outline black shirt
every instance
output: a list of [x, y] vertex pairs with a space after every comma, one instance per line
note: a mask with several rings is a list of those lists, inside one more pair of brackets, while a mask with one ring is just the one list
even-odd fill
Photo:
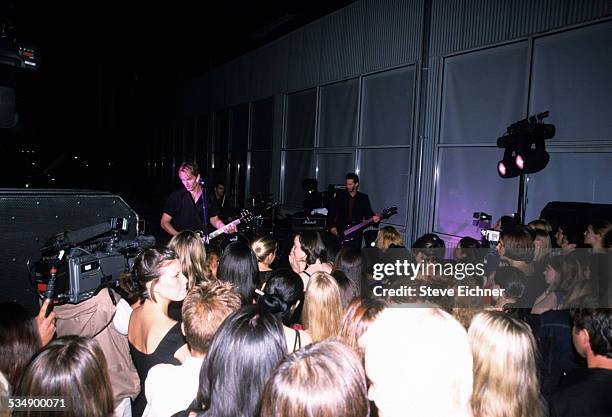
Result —
[[360, 192], [356, 193], [355, 197], [351, 197], [349, 193], [345, 191], [338, 193], [333, 201], [328, 217], [328, 226], [337, 228], [340, 233], [352, 225], [356, 224], [371, 218], [374, 214], [371, 207], [368, 195]]
[[[200, 195], [197, 202], [194, 202], [192, 196], [185, 188], [181, 188], [170, 194], [164, 206], [163, 212], [167, 214], [172, 218], [171, 223], [174, 228], [178, 231], [189, 230], [203, 230], [203, 217], [202, 196]], [[206, 208], [208, 218], [214, 217], [218, 215], [218, 210], [217, 205], [207, 204]]]
[[589, 368], [574, 371], [574, 374], [568, 372], [567, 380], [571, 380], [569, 384], [548, 398], [550, 417], [595, 416], [612, 416], [612, 370], [597, 368]]
[[146, 407], [147, 402], [145, 394], [145, 381], [150, 369], [157, 364], [166, 363], [174, 365], [180, 365], [180, 362], [174, 356], [177, 350], [185, 344], [185, 340], [182, 334], [180, 325], [177, 322], [166, 334], [152, 353], [146, 354], [140, 351], [129, 342], [130, 353], [141, 382], [141, 391], [134, 401], [132, 412], [132, 417], [141, 417]]
[[214, 190], [207, 192], [207, 210], [209, 211], [207, 214], [209, 218], [215, 216], [211, 216], [209, 207], [213, 208], [215, 215], [218, 215], [221, 220], [225, 222], [230, 221], [235, 218], [234, 210], [230, 202], [230, 198], [225, 195], [219, 199], [216, 198], [216, 194]]

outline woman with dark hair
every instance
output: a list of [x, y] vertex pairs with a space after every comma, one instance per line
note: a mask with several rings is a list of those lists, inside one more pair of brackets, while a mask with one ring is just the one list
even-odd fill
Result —
[[460, 239], [454, 251], [456, 261], [461, 262], [472, 262], [474, 263], [481, 262], [484, 257], [479, 251], [482, 247], [481, 243], [477, 240], [468, 236], [466, 236]]
[[8, 302], [4, 303], [0, 303], [0, 372], [4, 374], [8, 381], [11, 392], [15, 389], [23, 371], [32, 358], [42, 347], [40, 336], [35, 322], [23, 307], [13, 302]]
[[130, 352], [141, 382], [141, 390], [133, 405], [132, 413], [133, 417], [140, 417], [146, 406], [146, 398], [144, 394], [144, 383], [150, 369], [157, 364], [164, 363], [179, 365], [188, 352], [179, 323], [168, 316], [168, 308], [171, 301], [183, 301], [187, 293], [187, 278], [183, 275], [181, 264], [174, 251], [167, 248], [159, 249], [147, 249], [140, 253], [135, 260], [130, 280], [125, 283], [131, 284], [131, 292], [138, 294], [143, 302], [139, 307], [135, 308], [130, 317], [128, 329], [128, 339]]
[[612, 248], [612, 230], [606, 233], [603, 239], [603, 247], [608, 249]]
[[263, 307], [282, 321], [288, 351], [291, 353], [312, 342], [309, 336], [304, 330], [294, 329], [290, 327], [293, 314], [304, 298], [304, 290], [303, 283], [299, 275], [289, 269], [282, 269], [274, 272], [263, 285], [262, 283], [262, 288], [255, 291], [259, 294], [258, 305]]
[[201, 409], [198, 417], [254, 417], [258, 415], [261, 397], [265, 384], [274, 369], [287, 352], [286, 345], [281, 322], [265, 309], [254, 305], [244, 307], [228, 316], [218, 330], [212, 341], [200, 373], [200, 383], [197, 401]]
[[437, 235], [432, 233], [428, 233], [418, 238], [412, 245], [414, 255], [417, 262], [438, 262], [444, 259], [445, 245], [444, 241]]
[[445, 253], [445, 243], [437, 234], [429, 233], [418, 238], [412, 245], [412, 254], [416, 263], [423, 263], [423, 268], [418, 271], [415, 278], [416, 280], [423, 281], [437, 282], [444, 278], [436, 271], [435, 265], [443, 261]]
[[[67, 417], [109, 417], [113, 415], [113, 398], [107, 368], [106, 360], [99, 345], [95, 340], [77, 336], [66, 336], [54, 340], [45, 347], [32, 361], [25, 370], [16, 392], [16, 396], [35, 397], [57, 397], [61, 399], [57, 406], [62, 407], [60, 414]], [[41, 417], [53, 414], [49, 411], [31, 408], [23, 411], [20, 415], [27, 417]]]
[[[532, 237], [525, 227], [517, 227], [513, 229], [502, 231], [496, 249], [499, 256], [499, 267], [510, 266], [518, 269], [524, 274], [526, 288], [523, 297], [522, 304], [527, 307], [532, 307], [535, 299], [547, 286], [542, 277], [535, 276], [535, 266], [533, 262], [535, 250], [535, 246]], [[491, 279], [495, 281], [495, 272], [491, 274]]]
[[339, 252], [334, 263], [334, 269], [342, 271], [351, 281], [356, 289], [357, 293], [361, 293], [361, 287], [364, 271], [361, 249], [353, 246], [344, 246]]
[[365, 417], [369, 415], [369, 403], [364, 369], [355, 353], [341, 342], [329, 340], [311, 345], [298, 352], [286, 357], [270, 377], [263, 394], [260, 417]]
[[500, 257], [500, 266], [512, 266], [522, 271], [527, 276], [533, 275], [533, 267], [532, 263], [534, 256], [535, 247], [531, 236], [527, 231], [520, 228], [516, 228], [506, 231], [502, 231], [496, 249]]
[[573, 256], [554, 256], [549, 258], [544, 273], [545, 281], [549, 286], [535, 301], [531, 313], [534, 314], [541, 314], [550, 310], [554, 310], [567, 309], [565, 303], [569, 294], [577, 283], [583, 280], [581, 264]]
[[587, 229], [584, 233], [584, 243], [592, 248], [594, 253], [605, 253], [604, 248], [604, 238], [606, 234], [612, 230], [612, 223], [606, 220], [595, 219], [590, 222]]
[[501, 295], [497, 297], [493, 297], [494, 305], [493, 307], [497, 310], [507, 310], [519, 307], [522, 298], [525, 292], [525, 278], [523, 273], [519, 269], [509, 266], [505, 266], [496, 271], [494, 288], [498, 288], [502, 290]]
[[360, 292], [355, 285], [346, 275], [343, 271], [335, 269], [330, 275], [335, 279], [338, 286], [340, 293], [341, 303], [341, 307], [343, 311], [346, 308], [352, 300], [360, 294]]
[[[10, 389], [9, 384], [4, 375], [0, 371], [0, 404], [7, 404], [10, 394]], [[0, 417], [10, 417], [11, 414], [8, 408], [2, 407], [0, 409]]]
[[572, 252], [583, 243], [584, 237], [581, 232], [577, 225], [576, 225], [571, 222], [563, 223], [558, 225], [554, 236], [557, 247], [561, 248], [561, 254], [567, 255]]
[[220, 260], [217, 275], [218, 279], [232, 284], [241, 297], [243, 305], [245, 305], [252, 302], [254, 295], [254, 290], [258, 283], [258, 268], [257, 259], [254, 253], [249, 246], [242, 242], [238, 241], [230, 244], [224, 249]]
[[510, 230], [515, 228], [518, 224], [517, 220], [512, 216], [506, 215], [504, 215], [494, 224], [493, 229], [499, 231], [505, 231]]
[[320, 233], [316, 231], [305, 231], [298, 234], [294, 237], [294, 243], [289, 256], [289, 261], [292, 269], [301, 276], [304, 282], [304, 287], [307, 288], [311, 275], [317, 272], [321, 272], [331, 273], [332, 267], [328, 262], [328, 257], [327, 250], [322, 237]]

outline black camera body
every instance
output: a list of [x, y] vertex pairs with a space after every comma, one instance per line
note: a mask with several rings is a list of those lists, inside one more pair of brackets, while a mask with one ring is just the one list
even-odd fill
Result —
[[[34, 276], [36, 289], [40, 298], [53, 298], [53, 304], [79, 303], [92, 297], [101, 289], [107, 287], [117, 287], [122, 275], [130, 271], [137, 255], [140, 251], [155, 245], [155, 240], [154, 236], [138, 235], [132, 240], [121, 239], [120, 232], [126, 233], [127, 229], [127, 222], [121, 218], [111, 218], [108, 223], [103, 223], [72, 232], [61, 232], [54, 236], [42, 249], [42, 257], [34, 266]], [[99, 236], [102, 232], [105, 236], [92, 240], [92, 236]], [[53, 294], [49, 294], [50, 287]], [[81, 236], [86, 239], [81, 241]]]
[[[54, 300], [54, 304], [79, 303], [95, 295], [101, 288], [117, 285], [122, 274], [129, 271], [130, 258], [118, 252], [87, 252], [75, 247], [57, 266]], [[36, 287], [40, 297], [45, 296], [50, 276], [50, 270], [56, 263], [56, 259], [45, 259], [38, 262], [36, 266]]]

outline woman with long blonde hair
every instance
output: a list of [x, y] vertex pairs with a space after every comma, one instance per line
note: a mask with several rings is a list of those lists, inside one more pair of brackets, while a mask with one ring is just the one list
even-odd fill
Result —
[[529, 326], [503, 312], [492, 311], [478, 313], [473, 319], [468, 331], [468, 336], [474, 360], [474, 380], [472, 402], [474, 417], [545, 417], [545, 406], [540, 394], [540, 386], [537, 374], [536, 363], [537, 350], [535, 339]]
[[188, 279], [188, 288], [190, 289], [202, 282], [211, 280], [211, 273], [206, 261], [207, 255], [206, 250], [198, 233], [188, 230], [184, 230], [174, 236], [168, 244], [168, 248], [172, 249], [176, 254], [181, 264], [182, 272]]
[[302, 314], [304, 327], [314, 343], [337, 335], [338, 333], [343, 312], [339, 287], [332, 275], [325, 272], [316, 272], [311, 277], [306, 292]]

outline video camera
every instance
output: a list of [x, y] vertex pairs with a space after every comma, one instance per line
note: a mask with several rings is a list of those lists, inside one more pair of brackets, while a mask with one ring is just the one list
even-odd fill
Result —
[[500, 231], [495, 230], [491, 229], [482, 229], [481, 231], [481, 235], [486, 242], [492, 243], [495, 245], [499, 242], [500, 236]]
[[500, 232], [491, 228], [492, 216], [484, 212], [474, 212], [472, 224], [480, 229], [480, 233], [482, 237], [483, 241], [482, 243], [486, 246], [493, 244], [494, 247], [499, 240], [500, 236]]
[[41, 250], [41, 259], [34, 264], [34, 279], [37, 292], [40, 298], [52, 298], [54, 304], [79, 303], [88, 299], [104, 287], [117, 286], [122, 275], [130, 271], [139, 251], [156, 245], [154, 236], [138, 235], [132, 240], [123, 240], [121, 234], [126, 234], [130, 226], [127, 218], [111, 218], [106, 222], [74, 231], [61, 232], [53, 236]]

